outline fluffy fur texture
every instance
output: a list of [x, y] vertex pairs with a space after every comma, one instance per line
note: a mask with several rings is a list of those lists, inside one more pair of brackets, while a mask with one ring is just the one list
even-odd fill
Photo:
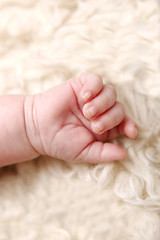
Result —
[[0, 94], [22, 93], [33, 94], [65, 81], [69, 78], [86, 71], [100, 74], [105, 82], [109, 82], [117, 88], [119, 100], [124, 103], [127, 114], [133, 117], [139, 126], [139, 135], [136, 140], [130, 140], [122, 137], [116, 141], [127, 149], [128, 157], [123, 161], [114, 163], [93, 165], [89, 164], [71, 164], [46, 157], [41, 157], [35, 160], [0, 169], [0, 240], [120, 240], [160, 240], [160, 234], [160, 100], [159, 96], [160, 84], [160, 0], [19, 0], [0, 0]]

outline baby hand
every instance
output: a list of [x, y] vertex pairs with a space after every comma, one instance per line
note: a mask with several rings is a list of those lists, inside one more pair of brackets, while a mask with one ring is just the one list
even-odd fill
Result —
[[120, 146], [116, 144], [104, 142], [105, 141], [115, 138], [121, 135], [125, 135], [130, 138], [135, 138], [138, 132], [135, 122], [126, 116], [122, 104], [116, 101], [116, 91], [111, 85], [104, 85], [102, 80], [98, 75], [90, 74], [84, 74], [80, 76], [69, 80], [63, 84], [55, 87], [43, 93], [30, 97], [28, 101], [32, 107], [32, 110], [25, 111], [31, 116], [26, 119], [30, 119], [30, 121], [26, 121], [26, 126], [27, 134], [32, 145], [39, 153], [68, 161], [77, 162], [87, 162], [94, 163], [107, 162], [115, 160], [119, 160], [125, 158], [126, 154], [125, 150]]

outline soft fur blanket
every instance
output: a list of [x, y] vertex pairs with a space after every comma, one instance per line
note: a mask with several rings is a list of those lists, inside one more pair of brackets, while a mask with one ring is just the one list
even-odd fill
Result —
[[69, 78], [86, 71], [100, 74], [105, 82], [109, 82], [117, 88], [119, 100], [124, 103], [127, 114], [135, 119], [139, 126], [139, 134], [136, 140], [132, 140], [122, 137], [116, 141], [127, 149], [128, 157], [120, 162], [105, 164], [72, 164], [46, 157], [41, 157], [32, 161], [6, 167], [0, 169], [0, 240], [160, 240], [160, 96], [160, 0], [154, 0], [4, 0], [0, 0], [0, 94], [24, 93], [29, 94], [37, 93], [62, 82]]

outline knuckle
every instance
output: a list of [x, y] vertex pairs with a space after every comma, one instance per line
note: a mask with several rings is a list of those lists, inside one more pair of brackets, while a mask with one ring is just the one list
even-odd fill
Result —
[[90, 77], [92, 80], [93, 81], [99, 86], [99, 85], [102, 86], [103, 84], [103, 82], [101, 76], [97, 74], [90, 73]]
[[97, 74], [92, 73], [88, 72], [81, 74], [78, 78], [82, 80], [80, 81], [84, 84], [83, 85], [89, 80], [90, 80], [95, 83], [96, 83], [97, 86], [102, 86], [103, 85], [102, 78]]
[[97, 81], [98, 85], [99, 83], [102, 87], [103, 83], [102, 79], [100, 75], [97, 74], [93, 77], [95, 77], [95, 80]]
[[115, 103], [117, 104], [117, 109], [118, 107], [119, 111], [121, 114], [122, 115], [124, 116], [125, 114], [125, 110], [123, 105], [119, 102]]
[[116, 99], [117, 98], [117, 94], [116, 90], [112, 85], [108, 85], [109, 90], [111, 95]]

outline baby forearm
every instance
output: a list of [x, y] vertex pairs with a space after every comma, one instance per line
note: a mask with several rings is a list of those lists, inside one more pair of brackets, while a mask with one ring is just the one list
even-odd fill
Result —
[[36, 151], [32, 146], [28, 138], [26, 133], [25, 114], [24, 108], [25, 96], [23, 95], [7, 95], [5, 96], [0, 96], [0, 167], [3, 166], [31, 159], [38, 157], [39, 155]]

